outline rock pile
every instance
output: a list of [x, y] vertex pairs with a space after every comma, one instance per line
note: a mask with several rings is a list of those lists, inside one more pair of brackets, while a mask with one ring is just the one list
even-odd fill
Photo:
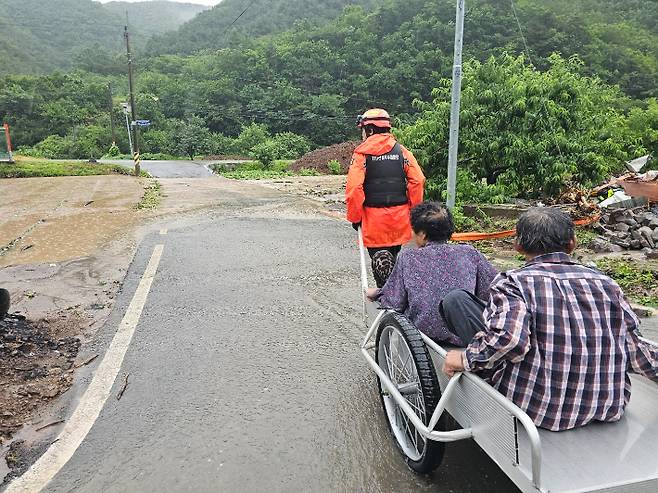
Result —
[[642, 250], [647, 256], [658, 257], [658, 210], [655, 208], [650, 211], [644, 207], [637, 209], [618, 209], [602, 213], [600, 223], [594, 228], [601, 236], [590, 243], [590, 248], [597, 252], [618, 252], [626, 250]]

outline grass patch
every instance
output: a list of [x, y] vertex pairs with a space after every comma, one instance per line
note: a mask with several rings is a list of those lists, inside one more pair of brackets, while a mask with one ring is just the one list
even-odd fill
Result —
[[[160, 153], [140, 153], [140, 157], [142, 161], [151, 161], [149, 160], [162, 161], [189, 160], [189, 157], [183, 157]], [[106, 160], [128, 160], [132, 161], [133, 157], [129, 154], [125, 154], [113, 155], [106, 154], [99, 159]], [[195, 159], [201, 159], [201, 157], [196, 157], [195, 155]]]
[[227, 178], [237, 180], [257, 180], [274, 179], [291, 176], [316, 176], [320, 174], [315, 170], [302, 168], [298, 173], [288, 170], [293, 161], [285, 160], [277, 160], [268, 168], [264, 167], [260, 162], [256, 161], [246, 163], [242, 163], [235, 166], [229, 166], [220, 164], [212, 166], [213, 170], [218, 174]]
[[580, 247], [587, 248], [593, 240], [600, 236], [594, 231], [590, 228], [576, 228], [576, 233], [577, 245]]
[[140, 210], [153, 210], [157, 208], [161, 202], [162, 194], [161, 186], [159, 182], [155, 180], [152, 180], [145, 189], [145, 193], [140, 201], [137, 205], [136, 208]]
[[116, 174], [125, 175], [132, 175], [133, 169], [116, 164], [108, 164], [68, 161], [55, 161], [25, 158], [18, 158], [15, 164], [0, 164], [0, 178], [19, 178], [42, 177], [81, 176], [106, 175]]
[[473, 215], [465, 215], [462, 209], [459, 205], [453, 210], [453, 216], [456, 232], [478, 232], [485, 233], [505, 231], [515, 229], [517, 221], [515, 219], [493, 218], [488, 215], [478, 208]]
[[634, 262], [621, 259], [614, 259], [606, 258], [596, 262], [599, 269], [607, 275], [613, 278], [620, 286], [626, 295], [640, 304], [654, 307], [658, 307], [658, 273], [654, 269], [638, 267]]

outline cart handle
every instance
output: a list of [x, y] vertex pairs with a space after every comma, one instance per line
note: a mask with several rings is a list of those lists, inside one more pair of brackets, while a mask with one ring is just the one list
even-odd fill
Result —
[[361, 287], [362, 303], [362, 313], [364, 326], [368, 328], [367, 303], [366, 292], [368, 288], [368, 278], [365, 248], [363, 241], [362, 229], [360, 225], [357, 230], [358, 243], [360, 252]]

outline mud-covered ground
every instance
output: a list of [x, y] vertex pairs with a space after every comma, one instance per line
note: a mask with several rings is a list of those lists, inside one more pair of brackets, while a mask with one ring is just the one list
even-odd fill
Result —
[[7, 316], [0, 320], [0, 400], [0, 446], [9, 439], [26, 422], [32, 419], [35, 412], [39, 407], [67, 391], [72, 384], [75, 362], [81, 344], [80, 333], [87, 321], [77, 310], [66, 312], [54, 313], [48, 318], [35, 321], [28, 320], [25, 316], [16, 314]]
[[[112, 309], [137, 246], [144, 235], [161, 228], [163, 222], [183, 220], [221, 207], [240, 212], [242, 196], [254, 212], [266, 216], [273, 214], [295, 216], [322, 212], [324, 206], [316, 201], [281, 193], [258, 185], [226, 180], [220, 177], [192, 178], [182, 177], [158, 179], [162, 186], [161, 202], [157, 210], [138, 210], [137, 205], [150, 181], [128, 177], [88, 177], [16, 179], [2, 181], [3, 202], [0, 206], [0, 286], [9, 289], [12, 299], [11, 316], [0, 324], [0, 455], [0, 479], [9, 472], [20, 473], [28, 464], [32, 438], [54, 433], [60, 429], [59, 418], [71, 397], [67, 391], [73, 382], [77, 369], [95, 355], [84, 352], [86, 342], [93, 341], [97, 330], [104, 324]], [[289, 197], [288, 200], [261, 202], [268, 197]], [[30, 438], [22, 443], [24, 434]]]

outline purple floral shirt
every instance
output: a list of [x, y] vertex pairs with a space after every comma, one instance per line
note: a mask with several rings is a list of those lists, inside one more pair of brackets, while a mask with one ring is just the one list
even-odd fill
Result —
[[438, 342], [445, 342], [457, 345], [463, 345], [461, 339], [448, 330], [439, 312], [439, 304], [448, 293], [457, 289], [465, 289], [487, 302], [489, 295], [489, 287], [497, 272], [481, 253], [470, 245], [438, 243], [431, 242], [424, 247], [416, 249], [403, 249], [398, 256], [393, 271], [386, 284], [380, 291], [378, 300], [383, 308], [392, 309], [404, 314], [419, 330]]

